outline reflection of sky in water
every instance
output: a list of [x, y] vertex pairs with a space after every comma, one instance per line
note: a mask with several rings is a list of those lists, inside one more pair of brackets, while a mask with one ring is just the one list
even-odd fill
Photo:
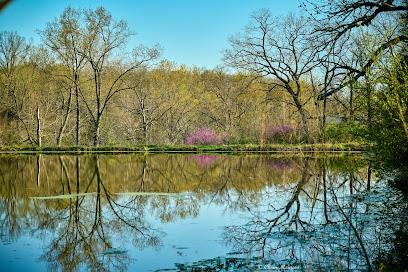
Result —
[[[364, 241], [369, 245], [375, 241], [378, 228], [378, 219], [384, 199], [378, 192], [385, 191], [380, 183], [372, 182], [371, 188], [376, 194], [367, 192], [366, 166], [363, 162], [359, 169], [341, 171], [337, 168], [324, 170], [319, 161], [309, 160], [272, 158], [212, 155], [171, 155], [167, 157], [135, 157], [137, 164], [130, 164], [126, 169], [140, 179], [129, 178], [120, 185], [120, 179], [113, 182], [109, 175], [115, 167], [124, 166], [105, 159], [82, 161], [88, 168], [80, 192], [84, 190], [90, 179], [92, 188], [80, 204], [81, 224], [93, 225], [96, 200], [101, 199], [102, 225], [97, 231], [102, 231], [111, 245], [111, 250], [98, 241], [90, 244], [99, 259], [109, 264], [112, 259], [123, 261], [125, 270], [134, 271], [143, 271], [174, 268], [176, 263], [190, 263], [220, 257], [247, 257], [245, 253], [240, 255], [228, 253], [244, 252], [249, 248], [254, 256], [260, 256], [259, 248], [261, 243], [245, 240], [259, 237], [267, 237], [266, 258], [270, 267], [276, 266], [275, 260], [288, 260], [288, 256], [297, 256], [308, 262], [316, 257], [333, 267], [341, 263], [343, 268], [348, 253], [353, 259], [351, 268], [364, 267], [364, 260], [349, 226], [337, 208], [338, 204], [362, 233]], [[7, 215], [6, 211], [13, 211], [13, 205], [20, 207], [29, 207], [27, 214], [15, 212], [21, 228], [20, 232], [9, 242], [8, 225], [4, 224], [1, 230], [0, 260], [2, 271], [43, 271], [53, 268], [44, 258], [45, 251], [53, 251], [52, 242], [60, 241], [63, 249], [71, 240], [58, 236], [68, 229], [66, 221], [73, 209], [76, 197], [68, 198], [63, 193], [59, 193], [55, 183], [41, 182], [41, 191], [31, 193], [36, 184], [35, 179], [20, 188], [24, 194], [49, 197], [47, 199], [17, 197], [15, 204], [5, 203], [10, 200], [3, 190], [0, 199], [0, 219], [4, 221]], [[142, 227], [143, 231], [159, 238], [161, 244], [156, 247], [142, 241], [135, 231], [116, 218], [116, 212], [131, 223]], [[372, 259], [379, 248], [368, 246], [366, 251]], [[273, 218], [284, 214], [277, 225], [268, 231]], [[75, 172], [74, 163], [68, 164], [66, 176]], [[327, 256], [316, 251], [320, 246], [333, 256]], [[195, 166], [205, 167], [209, 165], [218, 160], [215, 168], [200, 169]], [[325, 226], [326, 212], [334, 225]], [[168, 162], [174, 159], [178, 168], [170, 168]], [[289, 169], [291, 175], [279, 175]], [[168, 169], [176, 170], [177, 176], [166, 175], [174, 173]], [[138, 191], [133, 188], [147, 188], [147, 191]], [[79, 270], [87, 269], [84, 265], [78, 265]], [[324, 184], [322, 178], [323, 172], [327, 174]], [[60, 200], [51, 196], [62, 194]], [[144, 166], [137, 172], [134, 166]], [[99, 199], [96, 193], [97, 188], [101, 192]], [[356, 165], [353, 161], [342, 165]], [[149, 188], [155, 188], [155, 192], [149, 192]], [[309, 253], [318, 255], [309, 258]], [[155, 158], [163, 158], [155, 163]], [[230, 241], [238, 242], [238, 246]], [[50, 184], [55, 187], [45, 187]]]
[[243, 223], [242, 216], [238, 213], [230, 213], [226, 217], [224, 213], [224, 207], [213, 204], [201, 206], [199, 215], [195, 218], [189, 218], [160, 226], [166, 234], [163, 238], [163, 247], [158, 251], [147, 249], [141, 252], [133, 251], [138, 260], [130, 267], [130, 271], [133, 268], [144, 270], [151, 269], [156, 269], [173, 268], [175, 263], [190, 263], [201, 259], [212, 258], [219, 256], [224, 256], [228, 251], [222, 240], [223, 227], [232, 224], [236, 224]]
[[[162, 238], [162, 245], [157, 249], [148, 247], [140, 250], [132, 245], [128, 239], [131, 233], [110, 233], [113, 243], [112, 248], [118, 249], [119, 254], [125, 251], [132, 260], [128, 267], [128, 271], [143, 271], [168, 268], [173, 268], [175, 263], [190, 263], [205, 258], [212, 258], [226, 255], [228, 250], [222, 241], [223, 228], [228, 225], [244, 223], [245, 214], [238, 212], [233, 213], [229, 211], [225, 212], [225, 207], [215, 204], [202, 203], [198, 217], [189, 217], [185, 219], [178, 219], [173, 222], [163, 224], [158, 219], [151, 215], [146, 216], [146, 220], [165, 234]], [[15, 241], [11, 243], [3, 242], [0, 248], [0, 254], [1, 266], [8, 271], [44, 271], [47, 267], [45, 263], [39, 261], [43, 251], [50, 243], [49, 239], [53, 237], [52, 233], [43, 237], [38, 235], [30, 236], [30, 230], [28, 230]], [[124, 201], [127, 197], [122, 197]], [[127, 202], [119, 200], [117, 202]]]
[[42, 245], [47, 243], [45, 239], [44, 243], [40, 238], [32, 237], [28, 234], [24, 234], [15, 241], [11, 243], [3, 241], [3, 238], [0, 248], [0, 267], [2, 271], [46, 271], [46, 263], [38, 261], [42, 253]]
[[[154, 213], [147, 213], [144, 219], [160, 232], [165, 234], [161, 237], [161, 245], [157, 248], [146, 247], [141, 250], [132, 245], [129, 239], [133, 234], [129, 232], [123, 233], [116, 233], [114, 229], [109, 232], [112, 243], [112, 254], [115, 254], [115, 250], [120, 254], [126, 254], [131, 259], [127, 269], [131, 271], [143, 271], [173, 268], [175, 263], [192, 263], [199, 260], [215, 258], [219, 256], [225, 256], [234, 251], [222, 241], [226, 226], [238, 226], [247, 224], [249, 219], [255, 214], [260, 214], [274, 216], [275, 212], [268, 211], [271, 203], [276, 207], [284, 207], [287, 199], [291, 197], [290, 185], [284, 187], [280, 186], [266, 187], [261, 191], [262, 201], [256, 203], [249, 203], [252, 212], [232, 210], [228, 206], [212, 203], [210, 195], [200, 200], [198, 217], [189, 216], [183, 220], [179, 218], [169, 223], [163, 223]], [[51, 232], [43, 236], [36, 234], [32, 238], [28, 229], [25, 234], [19, 237], [16, 242], [8, 244], [4, 241], [0, 249], [2, 262], [7, 271], [21, 271], [29, 268], [34, 271], [44, 270], [47, 264], [39, 261], [43, 250], [50, 244], [49, 239], [56, 238]], [[301, 197], [300, 201], [303, 208], [299, 217], [305, 219], [310, 218], [310, 222], [318, 226], [323, 220], [322, 205], [315, 206]], [[271, 232], [271, 244], [281, 244], [280, 240], [284, 239], [300, 252], [302, 251], [302, 245], [297, 245], [298, 238], [290, 234]], [[339, 192], [339, 198], [343, 201], [347, 200], [348, 194], [345, 189]], [[127, 203], [131, 197], [125, 195], [116, 200], [117, 203]], [[173, 206], [177, 202], [178, 196], [170, 196], [169, 206]], [[277, 252], [267, 258], [275, 258], [283, 252]], [[195, 198], [194, 194], [183, 194], [187, 198]], [[238, 194], [232, 193], [233, 202], [237, 200]], [[311, 218], [310, 213], [313, 208], [316, 212]], [[325, 250], [331, 250], [328, 246]], [[280, 256], [283, 260], [285, 255]], [[338, 231], [338, 227], [333, 230]]]

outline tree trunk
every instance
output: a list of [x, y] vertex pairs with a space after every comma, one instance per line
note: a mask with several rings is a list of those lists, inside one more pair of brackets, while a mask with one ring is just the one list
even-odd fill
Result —
[[148, 129], [147, 124], [144, 124], [144, 129], [143, 127], [144, 131], [144, 144], [147, 145], [148, 143]]
[[[76, 193], [79, 194], [80, 192], [81, 179], [80, 174], [80, 157], [78, 156], [76, 156]], [[75, 221], [78, 222], [79, 222], [79, 215], [80, 217], [78, 210], [79, 212], [79, 198], [76, 198], [75, 205]]]
[[372, 112], [371, 97], [372, 91], [371, 86], [367, 86], [367, 123], [369, 132], [371, 132], [372, 128]]
[[142, 108], [142, 124], [143, 128], [144, 144], [147, 145], [148, 143], [148, 126], [149, 126], [147, 118], [148, 118], [146, 113], [147, 109], [144, 108], [144, 103], [143, 101]]
[[71, 103], [72, 93], [70, 89], [70, 92], [69, 97], [67, 103], [67, 108], [65, 112], [63, 117], [63, 121], [61, 125], [60, 129], [57, 136], [57, 146], [60, 146], [62, 141], [63, 136], [67, 123], [69, 115], [69, 114], [71, 107]]
[[148, 177], [148, 163], [146, 155], [144, 156], [143, 165], [141, 178], [140, 185], [138, 191], [140, 192], [144, 192], [145, 188], [145, 184]]
[[306, 114], [302, 105], [297, 95], [292, 95], [293, 100], [296, 106], [297, 110], [300, 115], [301, 118], [303, 131], [306, 142], [307, 143], [311, 143], [313, 142], [309, 131], [309, 126]]
[[322, 171], [323, 190], [323, 208], [325, 220], [326, 225], [327, 224], [330, 222], [328, 213], [328, 209], [327, 192], [327, 185], [326, 174], [327, 176], [326, 169], [326, 161], [324, 158], [322, 164], [323, 164]]
[[323, 101], [323, 107], [322, 120], [321, 133], [322, 137], [321, 139], [323, 143], [324, 143], [326, 139], [325, 134], [325, 128], [327, 120], [326, 111], [327, 113], [327, 97], [325, 97]]
[[95, 124], [95, 126], [93, 138], [93, 142], [94, 146], [98, 146], [100, 142], [100, 127], [99, 122], [98, 120]]
[[40, 114], [40, 110], [38, 106], [37, 109], [37, 116], [36, 114], [37, 122], [37, 131], [36, 129], [37, 137], [37, 145], [40, 147], [42, 143], [41, 140], [41, 127]]
[[94, 124], [95, 128], [94, 126], [93, 144], [95, 146], [99, 146], [100, 142], [100, 116], [97, 116], [97, 118]]
[[266, 117], [264, 111], [261, 116], [261, 125], [259, 133], [259, 144], [261, 149], [262, 149], [265, 143], [265, 138], [266, 122]]
[[[79, 97], [79, 90], [77, 82], [76, 81], [75, 85], [76, 107], [76, 136], [75, 138], [76, 142], [75, 142], [77, 146], [80, 144], [80, 114]], [[77, 80], [77, 75], [75, 75], [75, 80]]]
[[36, 159], [37, 167], [37, 171], [36, 175], [37, 179], [37, 187], [39, 187], [41, 183], [41, 159], [42, 155], [40, 154], [38, 154]]

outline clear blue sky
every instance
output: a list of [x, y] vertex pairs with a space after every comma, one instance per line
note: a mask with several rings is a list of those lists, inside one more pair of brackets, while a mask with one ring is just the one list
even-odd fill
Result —
[[14, 0], [7, 8], [0, 12], [0, 30], [16, 31], [21, 35], [36, 42], [40, 41], [35, 31], [44, 28], [45, 24], [61, 14], [65, 7], [69, 6], [77, 8], [94, 8], [98, 6], [103, 6], [111, 13], [115, 19], [125, 19], [133, 31], [138, 34], [129, 42], [131, 46], [141, 43], [147, 45], [160, 44], [163, 49], [163, 57], [181, 64], [210, 68], [222, 63], [222, 50], [228, 47], [228, 37], [242, 30], [248, 22], [250, 14], [262, 8], [269, 8], [276, 16], [298, 11], [299, 0], [132, 0], [91, 1], [79, 0], [74, 1], [62, 0]]

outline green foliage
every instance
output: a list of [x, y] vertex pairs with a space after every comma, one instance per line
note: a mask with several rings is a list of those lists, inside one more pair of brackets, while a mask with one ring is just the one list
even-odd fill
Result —
[[338, 124], [331, 124], [327, 125], [324, 131], [324, 135], [326, 140], [330, 142], [364, 142], [368, 135], [367, 128], [363, 124], [356, 122], [346, 122]]
[[405, 165], [408, 161], [408, 99], [408, 73], [407, 69], [408, 65], [407, 57], [402, 52], [393, 62], [389, 73], [385, 75], [385, 79], [382, 83], [386, 86], [376, 94], [377, 112], [377, 119], [371, 132], [371, 136], [376, 144], [375, 148], [376, 154], [380, 157], [382, 162], [396, 167]]
[[377, 124], [373, 131], [372, 136], [376, 144], [374, 150], [377, 155], [381, 157], [383, 162], [388, 162], [392, 164], [398, 163], [396, 164], [404, 163], [408, 162], [408, 148], [407, 139], [405, 134], [402, 129], [398, 128], [396, 122], [383, 120], [381, 123]]
[[307, 152], [321, 152], [354, 151], [365, 151], [370, 147], [363, 143], [336, 143], [334, 144], [267, 144], [263, 145], [255, 144], [236, 144], [214, 145], [140, 145], [118, 146], [100, 146], [96, 147], [92, 146], [44, 146], [40, 147], [36, 146], [0, 146], [0, 153], [127, 153], [131, 152], [156, 153], [164, 153], [168, 152], [180, 153], [189, 152], [193, 153], [230, 152], [294, 152], [298, 153]]

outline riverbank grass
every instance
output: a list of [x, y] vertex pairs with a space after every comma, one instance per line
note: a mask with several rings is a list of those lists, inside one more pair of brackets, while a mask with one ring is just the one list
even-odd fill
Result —
[[256, 153], [269, 152], [354, 152], [361, 152], [368, 151], [372, 145], [365, 143], [318, 143], [316, 144], [267, 144], [263, 145], [255, 144], [238, 144], [216, 145], [152, 145], [106, 146], [100, 146], [96, 147], [92, 146], [44, 146], [40, 147], [36, 146], [0, 146], [0, 152], [3, 153], [128, 153], [135, 152], [158, 153], [186, 153], [231, 152], [252, 152]]

